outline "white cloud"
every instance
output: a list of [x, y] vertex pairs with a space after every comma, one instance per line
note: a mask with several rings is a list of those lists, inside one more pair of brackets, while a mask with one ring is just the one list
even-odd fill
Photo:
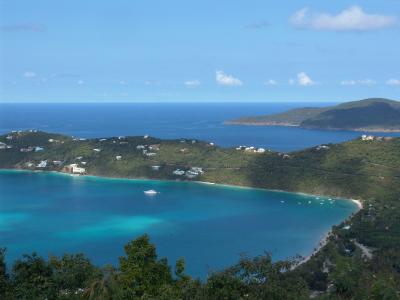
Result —
[[242, 81], [237, 78], [236, 78], [231, 75], [226, 74], [222, 71], [218, 70], [220, 71], [216, 71], [216, 80], [219, 85], [230, 86], [240, 86], [243, 84]]
[[83, 85], [85, 82], [82, 80], [78, 80], [77, 84], [79, 85]]
[[32, 71], [25, 71], [23, 75], [23, 77], [28, 78], [34, 78], [38, 75], [34, 72]]
[[394, 25], [397, 21], [396, 17], [388, 15], [376, 14], [371, 14], [365, 13], [361, 7], [357, 6], [352, 6], [335, 15], [325, 13], [310, 12], [309, 8], [303, 8], [294, 13], [290, 19], [292, 25], [298, 28], [303, 28], [319, 30], [342, 31], [364, 31], [380, 29]]
[[195, 87], [200, 85], [202, 83], [198, 80], [187, 80], [189, 81], [185, 81], [184, 84], [188, 87]]
[[393, 78], [386, 81], [387, 86], [388, 85], [395, 86], [400, 86], [400, 79], [395, 79]]
[[277, 81], [273, 79], [270, 79], [266, 81], [265, 84], [266, 85], [276, 85], [279, 83]]
[[347, 80], [341, 81], [341, 85], [351, 86], [358, 85], [372, 85], [376, 84], [376, 81], [371, 79], [364, 79], [360, 80]]
[[118, 82], [120, 83], [118, 84], [122, 85], [126, 85], [126, 81], [122, 80]]
[[310, 86], [315, 84], [315, 83], [305, 72], [301, 72], [297, 74], [297, 81], [299, 85], [304, 86]]

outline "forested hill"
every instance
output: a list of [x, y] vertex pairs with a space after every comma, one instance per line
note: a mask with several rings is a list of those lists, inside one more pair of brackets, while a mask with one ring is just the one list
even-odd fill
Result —
[[[272, 268], [268, 257], [264, 259], [246, 260], [226, 271], [211, 275], [204, 284], [186, 278], [185, 284], [168, 280], [168, 288], [173, 288], [174, 295], [167, 299], [308, 299], [309, 295], [321, 293], [318, 299], [398, 299], [400, 290], [400, 138], [371, 137], [367, 139], [356, 139], [345, 143], [324, 145], [289, 153], [281, 153], [249, 147], [221, 148], [210, 143], [190, 139], [164, 140], [146, 136], [136, 137], [114, 137], [99, 139], [82, 139], [36, 131], [22, 131], [0, 136], [0, 168], [11, 168], [52, 171], [72, 172], [71, 164], [86, 174], [120, 177], [207, 181], [221, 183], [353, 198], [363, 200], [364, 208], [343, 223], [334, 227], [327, 244], [306, 263], [292, 271], [280, 272], [284, 267], [279, 263]], [[140, 282], [148, 282], [141, 292], [149, 299], [165, 299], [166, 287], [148, 278], [166, 278], [162, 270], [154, 269], [152, 276], [141, 269], [145, 264], [122, 265], [114, 274], [96, 272], [97, 281], [91, 278], [86, 283], [82, 280], [70, 286], [63, 282], [58, 283], [57, 270], [53, 272], [46, 267], [46, 273], [37, 274], [37, 258], [26, 257], [7, 272], [1, 262], [4, 251], [0, 250], [0, 299], [16, 299], [1, 296], [8, 291], [12, 296], [18, 291], [19, 299], [55, 299], [48, 293], [53, 292], [59, 295], [56, 299], [66, 299], [63, 293], [79, 290], [89, 290], [99, 282], [104, 284], [115, 279], [116, 283], [99, 289], [105, 293], [131, 292], [130, 288], [135, 286], [134, 276], [125, 278], [125, 274], [138, 274]], [[60, 268], [68, 278], [75, 278], [74, 272], [80, 270], [64, 271], [62, 263]], [[73, 299], [107, 299], [111, 298], [87, 298], [82, 295]], [[30, 297], [33, 292], [41, 297]], [[138, 299], [133, 296], [120, 299]], [[45, 276], [46, 282], [37, 279]]]
[[256, 125], [273, 126], [299, 126], [304, 128], [315, 129], [349, 130], [362, 131], [400, 131], [400, 102], [392, 100], [376, 98], [362, 100], [344, 103], [334, 106], [319, 108], [312, 107], [295, 109], [279, 114], [257, 116], [255, 117], [246, 117], [234, 120], [227, 121], [226, 124]]

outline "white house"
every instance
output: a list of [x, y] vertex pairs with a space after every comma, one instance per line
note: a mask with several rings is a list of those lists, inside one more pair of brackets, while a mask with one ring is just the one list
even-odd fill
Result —
[[35, 150], [35, 152], [43, 151], [45, 149], [42, 147], [36, 146], [34, 150]]
[[70, 173], [75, 174], [84, 174], [86, 172], [85, 168], [82, 168], [77, 165], [79, 164], [71, 164], [66, 168], [68, 169]]
[[116, 160], [121, 160], [122, 158], [122, 156], [118, 155], [114, 158], [116, 158]]
[[371, 135], [362, 135], [361, 138], [363, 141], [371, 141], [375, 139], [375, 137]]
[[100, 152], [102, 150], [98, 148], [94, 148], [93, 151], [98, 152]]
[[160, 168], [160, 166], [156, 165], [152, 166], [151, 165], [151, 169], [155, 171], [158, 171]]
[[47, 165], [47, 161], [45, 160], [42, 161], [35, 167], [40, 168], [45, 168]]
[[178, 169], [177, 169], [173, 171], [173, 174], [179, 176], [181, 176], [185, 174], [185, 171]]
[[257, 151], [259, 153], [264, 153], [266, 150], [263, 148], [258, 148]]

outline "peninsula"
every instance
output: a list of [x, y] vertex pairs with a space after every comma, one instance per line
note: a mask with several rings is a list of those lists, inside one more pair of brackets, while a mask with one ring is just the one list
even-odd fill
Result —
[[[364, 207], [349, 219], [334, 227], [319, 251], [292, 271], [290, 276], [301, 276], [310, 290], [328, 292], [331, 283], [341, 290], [335, 292], [355, 295], [367, 295], [378, 282], [384, 284], [386, 289], [395, 288], [400, 281], [399, 269], [400, 261], [400, 201], [400, 138], [365, 136], [346, 143], [321, 145], [311, 148], [289, 153], [280, 153], [250, 146], [231, 148], [221, 148], [211, 143], [192, 139], [164, 140], [148, 136], [132, 137], [113, 137], [88, 139], [31, 130], [13, 132], [0, 136], [0, 169], [25, 169], [63, 172], [79, 175], [85, 174], [111, 177], [192, 180], [333, 196], [361, 200]], [[352, 286], [345, 286], [350, 281]]]
[[400, 132], [400, 102], [381, 98], [372, 98], [363, 100], [344, 103], [338, 105], [326, 107], [309, 107], [293, 109], [283, 113], [250, 117], [244, 117], [239, 119], [226, 121], [225, 124], [234, 125], [274, 126], [296, 126], [308, 129], [341, 130], [378, 132]]

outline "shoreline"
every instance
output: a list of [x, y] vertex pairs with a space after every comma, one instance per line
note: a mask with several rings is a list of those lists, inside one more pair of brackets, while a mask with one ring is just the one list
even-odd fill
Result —
[[116, 177], [96, 175], [91, 174], [79, 175], [67, 173], [65, 172], [45, 170], [16, 169], [11, 168], [0, 168], [0, 171], [11, 171], [37, 173], [48, 173], [66, 176], [77, 178], [81, 177], [86, 178], [93, 178], [111, 180], [118, 180], [141, 181], [166, 182], [172, 182], [189, 183], [205, 185], [210, 185], [218, 187], [223, 187], [243, 189], [249, 189], [280, 193], [296, 194], [298, 195], [310, 197], [316, 197], [331, 198], [337, 200], [350, 201], [357, 205], [358, 210], [364, 209], [363, 208], [362, 200], [360, 200], [349, 198], [339, 197], [331, 195], [319, 194], [313, 194], [301, 192], [281, 190], [279, 189], [270, 189], [266, 188], [236, 185], [203, 181], [178, 180], [166, 179], [139, 178], [129, 177]]

